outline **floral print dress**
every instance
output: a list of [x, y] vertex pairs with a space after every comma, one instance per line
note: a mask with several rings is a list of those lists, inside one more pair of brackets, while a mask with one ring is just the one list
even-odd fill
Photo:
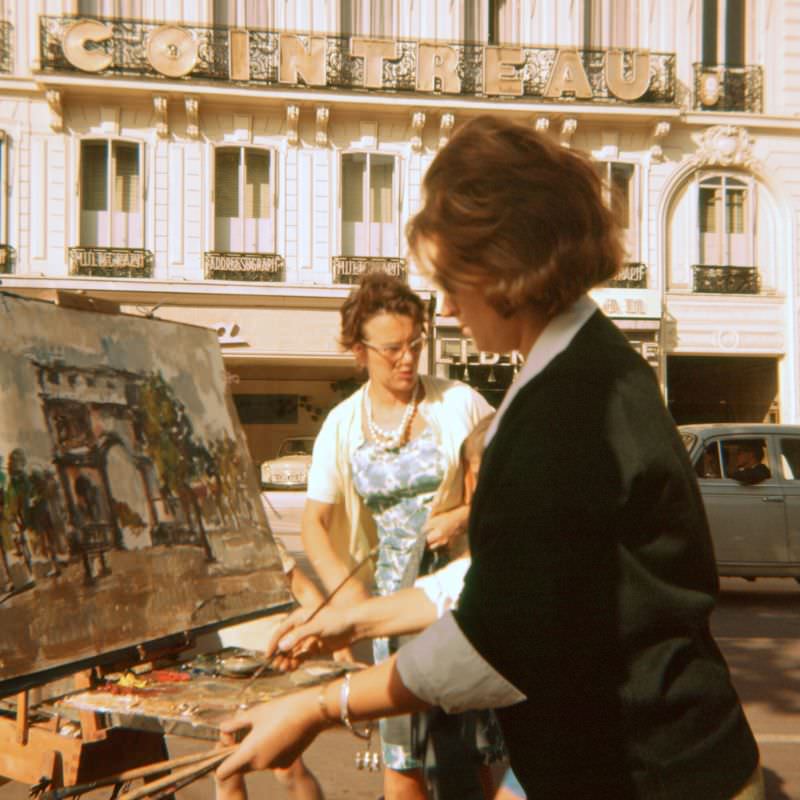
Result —
[[[422, 529], [430, 513], [431, 504], [445, 473], [446, 463], [442, 448], [433, 429], [426, 427], [419, 436], [396, 449], [384, 449], [371, 441], [363, 442], [354, 454], [352, 462], [354, 486], [375, 520], [379, 542], [375, 578], [378, 594], [387, 595], [412, 585], [419, 574], [425, 552], [425, 536]], [[412, 715], [381, 720], [380, 725], [384, 762], [387, 767], [400, 771], [423, 767], [427, 715]], [[458, 717], [477, 717], [465, 729], [471, 730], [472, 751], [480, 761], [488, 762], [502, 756], [503, 748], [499, 729], [492, 714], [471, 712]], [[373, 655], [376, 663], [384, 660], [397, 650], [403, 637], [385, 637], [373, 640]]]

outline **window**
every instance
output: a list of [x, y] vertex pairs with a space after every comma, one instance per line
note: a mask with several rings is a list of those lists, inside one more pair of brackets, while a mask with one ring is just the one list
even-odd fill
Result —
[[638, 252], [638, 227], [636, 223], [635, 212], [634, 183], [635, 165], [627, 162], [609, 161], [595, 162], [595, 167], [604, 183], [607, 202], [624, 232], [626, 247], [626, 258], [636, 261]]
[[490, 0], [488, 14], [488, 43], [492, 45], [515, 44], [521, 42], [522, 19], [521, 8], [522, 0]]
[[214, 193], [215, 231], [214, 246], [217, 251], [227, 252], [272, 253], [275, 249], [275, 234], [271, 152], [267, 150], [241, 147], [217, 148], [215, 155], [215, 188]]
[[80, 246], [138, 248], [143, 247], [142, 147], [139, 143], [103, 140], [83, 140], [81, 145], [80, 190]]
[[276, 26], [275, 0], [213, 0], [212, 12], [214, 25], [234, 27], [267, 28]]
[[382, 38], [391, 38], [396, 30], [395, 19], [397, 3], [384, 0], [340, 0], [339, 17], [339, 30], [343, 35]]
[[142, 19], [143, 17], [141, 0], [79, 0], [78, 5], [78, 14], [81, 15], [104, 17], [112, 17], [128, 19]]
[[753, 212], [750, 208], [752, 193], [747, 181], [730, 176], [720, 175], [704, 179], [699, 184], [698, 207], [700, 239], [699, 263], [706, 265], [731, 266], [751, 266], [753, 262], [753, 250], [754, 236], [752, 229]]
[[699, 478], [708, 479], [718, 479], [722, 477], [719, 449], [719, 445], [715, 442], [705, 448], [695, 467], [696, 474]]
[[620, 48], [628, 49], [640, 47], [639, 20], [641, 3], [634, 0], [584, 0], [582, 24], [583, 28], [582, 47], [587, 50], [603, 48]]
[[720, 441], [721, 464], [720, 476], [738, 481], [743, 484], [754, 484], [771, 478], [771, 472], [768, 466], [769, 460], [766, 440], [762, 438], [750, 438], [746, 439], [733, 439]]
[[342, 256], [398, 256], [398, 235], [397, 212], [398, 201], [396, 157], [381, 154], [350, 153], [343, 154], [341, 163], [342, 199]]
[[784, 479], [800, 481], [800, 438], [781, 438], [780, 442], [781, 454], [781, 462]]
[[702, 13], [702, 63], [706, 66], [722, 65], [740, 67], [745, 65], [746, 35], [746, 0], [703, 0]]

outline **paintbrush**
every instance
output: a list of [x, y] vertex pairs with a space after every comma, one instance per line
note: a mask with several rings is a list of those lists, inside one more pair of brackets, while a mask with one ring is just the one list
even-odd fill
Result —
[[[128, 770], [90, 782], [73, 786], [54, 789], [41, 795], [41, 800], [61, 800], [76, 795], [80, 795], [107, 786], [120, 785], [139, 778], [144, 778], [179, 767], [183, 767], [208, 760], [210, 751], [204, 751], [172, 759], [162, 761], [141, 767]], [[214, 755], [221, 754], [227, 757], [238, 745], [232, 745], [213, 752]]]
[[218, 750], [213, 751], [211, 755], [192, 765], [176, 771], [169, 775], [162, 778], [143, 785], [137, 789], [127, 792], [118, 796], [117, 800], [139, 800], [146, 797], [159, 797], [173, 792], [185, 786], [210, 772], [229, 756], [232, 750], [239, 746], [235, 745]]
[[[305, 624], [313, 620], [318, 613], [328, 605], [340, 590], [365, 564], [377, 554], [379, 547], [376, 545], [360, 560], [320, 604], [314, 610], [305, 621]], [[241, 699], [245, 694], [253, 685], [258, 678], [273, 664], [277, 653], [266, 660], [254, 673], [239, 693], [237, 700], [241, 701]], [[247, 704], [240, 704], [240, 708], [247, 707]]]

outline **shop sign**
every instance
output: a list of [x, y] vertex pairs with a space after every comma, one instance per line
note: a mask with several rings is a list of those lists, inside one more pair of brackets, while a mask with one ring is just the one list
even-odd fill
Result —
[[340, 256], [334, 256], [332, 260], [333, 283], [355, 284], [365, 272], [382, 272], [404, 281], [406, 280], [406, 264], [405, 259], [399, 258]]
[[661, 316], [660, 300], [657, 291], [653, 290], [623, 289], [615, 289], [603, 288], [594, 290], [592, 294], [593, 298], [607, 316], [614, 318], [626, 318], [660, 320]]
[[148, 250], [132, 248], [77, 247], [73, 247], [69, 249], [70, 274], [94, 274], [100, 270], [105, 275], [149, 275], [152, 259], [152, 253]]
[[[196, 70], [229, 81], [324, 87], [349, 86], [377, 90], [397, 89], [445, 94], [523, 97], [531, 96], [549, 100], [570, 99], [588, 101], [596, 99], [637, 102], [650, 92], [649, 102], [674, 102], [674, 55], [620, 49], [581, 51], [573, 47], [550, 48], [426, 42], [358, 37], [344, 37], [229, 28], [206, 28], [138, 23], [142, 40], [136, 52], [127, 52], [133, 36], [112, 20], [61, 18], [60, 48], [64, 59], [73, 67], [86, 72], [151, 70], [170, 79], [187, 76]], [[213, 37], [214, 58], [208, 64], [207, 43]], [[53, 18], [42, 18], [42, 24], [49, 36]]]
[[284, 261], [281, 255], [273, 254], [262, 254], [231, 252], [205, 252], [204, 257], [204, 271], [207, 279], [237, 280], [283, 281]]

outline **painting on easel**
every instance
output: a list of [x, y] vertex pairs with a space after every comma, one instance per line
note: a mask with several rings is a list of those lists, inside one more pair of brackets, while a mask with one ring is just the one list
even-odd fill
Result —
[[154, 319], [65, 308], [49, 303], [0, 294], [0, 697], [25, 685], [19, 679], [46, 678], [66, 665], [89, 663], [93, 658], [186, 632], [210, 629], [282, 608], [290, 599], [277, 551], [266, 520], [244, 438], [226, 391], [224, 367], [214, 331]]

